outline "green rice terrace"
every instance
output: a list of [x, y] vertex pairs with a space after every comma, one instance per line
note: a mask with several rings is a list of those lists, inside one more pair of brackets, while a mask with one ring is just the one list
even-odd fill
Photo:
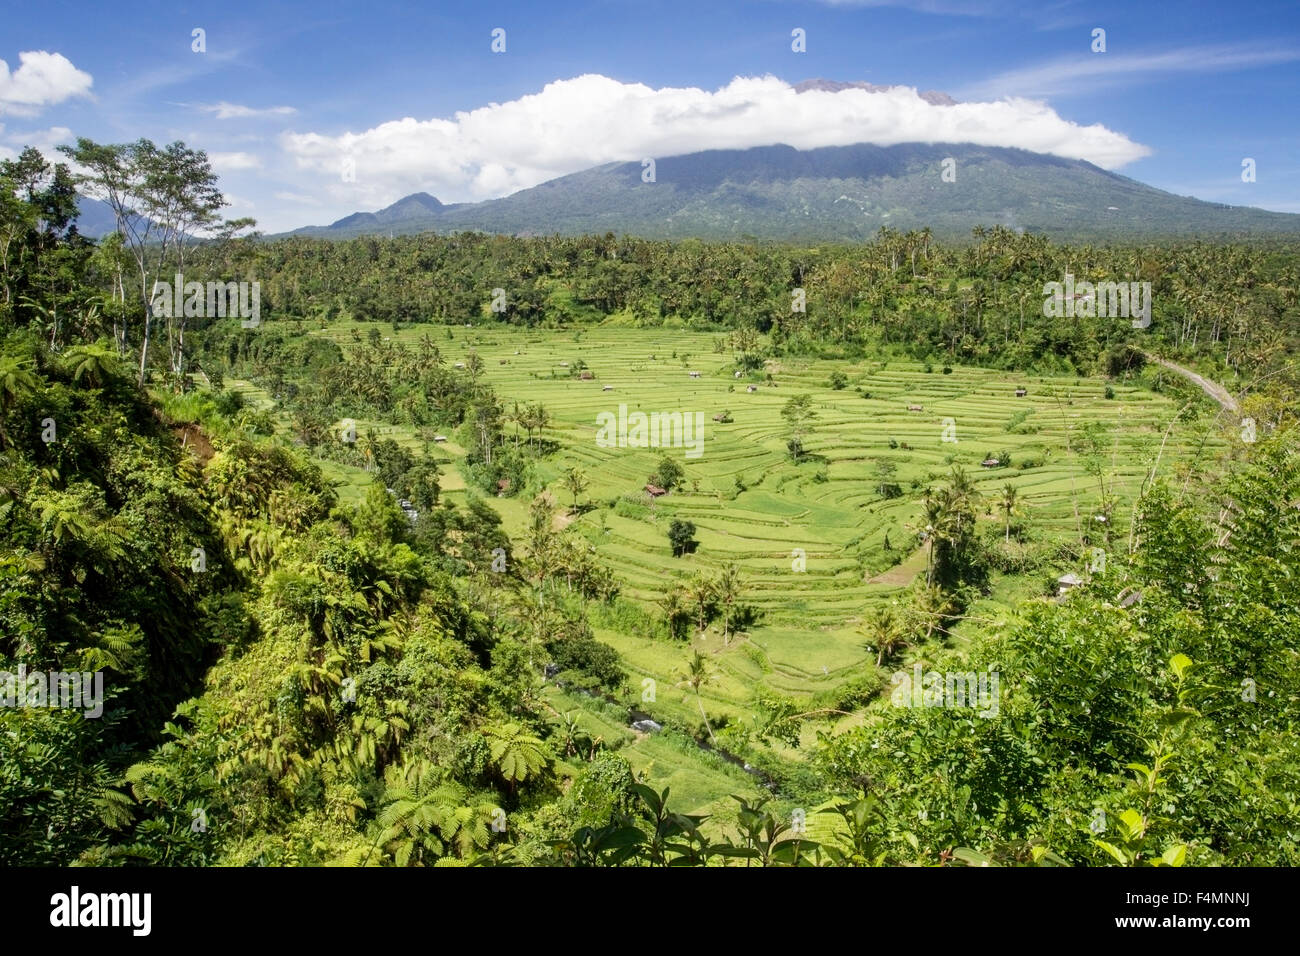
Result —
[[[600, 326], [580, 332], [462, 328], [437, 336], [445, 362], [462, 366], [473, 352], [482, 360], [484, 381], [506, 402], [540, 402], [551, 415], [544, 434], [557, 451], [538, 462], [526, 494], [487, 496], [514, 542], [525, 535], [531, 498], [545, 490], [557, 503], [556, 526], [573, 524], [628, 600], [653, 617], [671, 584], [736, 563], [741, 571], [741, 602], [753, 608], [753, 624], [726, 636], [720, 619], [690, 637], [690, 645], [715, 662], [715, 679], [700, 688], [703, 707], [713, 723], [754, 720], [750, 703], [758, 686], [798, 700], [832, 700], [840, 686], [875, 670], [877, 651], [863, 634], [864, 621], [874, 608], [907, 603], [909, 589], [927, 578], [922, 495], [960, 465], [982, 497], [980, 525], [1014, 549], [1049, 556], [1042, 573], [1000, 575], [947, 637], [948, 646], [960, 646], [974, 630], [1014, 627], [1013, 605], [1021, 599], [1053, 595], [1055, 577], [1071, 572], [1087, 577], [1092, 547], [1125, 547], [1132, 505], [1154, 469], [1167, 476], [1196, 461], [1205, 470], [1228, 445], [1227, 421], [1190, 389], [1152, 391], [1149, 378], [1110, 384], [1103, 378], [1053, 377], [959, 366], [949, 369], [891, 357], [850, 361], [783, 358], [738, 378], [732, 353], [715, 349], [716, 335]], [[739, 769], [717, 758], [629, 729], [621, 710], [551, 688], [553, 707], [581, 711], [581, 725], [621, 752], [657, 786], [669, 785], [691, 809], [727, 814], [727, 794], [750, 783]], [[629, 701], [635, 702], [646, 677], [656, 681], [655, 700], [636, 707], [668, 727], [697, 727], [701, 718], [693, 695], [679, 688], [685, 645], [636, 633], [611, 614], [592, 620], [597, 638], [616, 648], [629, 674]], [[600, 447], [597, 416], [630, 411], [700, 413], [705, 424], [699, 458], [680, 448]], [[460, 439], [356, 418], [356, 430], [432, 451], [443, 462], [442, 493], [454, 501], [467, 495]], [[811, 394], [814, 417], [798, 463], [787, 450], [783, 405], [798, 394]], [[1078, 447], [1078, 435], [1091, 422], [1102, 427], [1108, 504]], [[322, 460], [344, 500], [360, 501], [372, 477], [361, 469]], [[684, 466], [682, 486], [656, 498], [645, 489], [664, 454]], [[863, 707], [803, 726], [802, 740], [863, 720]], [[695, 525], [695, 550], [675, 557], [666, 533], [674, 519]], [[576, 517], [562, 476], [575, 465], [588, 477]], [[310, 334], [330, 337], [348, 352], [359, 324], [341, 323]], [[271, 404], [263, 390], [226, 380], [252, 402]], [[1018, 498], [1010, 519], [998, 504], [1008, 483]], [[411, 346], [428, 331], [417, 327], [397, 339]], [[1189, 400], [1201, 416], [1174, 418]], [[524, 445], [539, 436], [515, 429]], [[917, 661], [936, 648], [918, 648]]]

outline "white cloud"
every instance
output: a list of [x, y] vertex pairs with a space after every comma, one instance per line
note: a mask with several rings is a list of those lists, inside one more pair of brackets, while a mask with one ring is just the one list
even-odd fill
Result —
[[227, 172], [248, 169], [260, 168], [262, 163], [259, 157], [247, 152], [212, 152], [207, 155], [214, 169], [219, 172]]
[[[57, 152], [56, 146], [72, 142], [74, 137], [69, 127], [56, 126], [41, 130], [16, 131], [3, 135], [3, 140], [20, 149], [29, 146], [34, 147], [44, 155], [48, 161], [67, 163], [68, 158]], [[0, 133], [3, 133], [3, 126], [0, 126]]]
[[236, 118], [251, 118], [281, 115], [290, 115], [298, 112], [295, 108], [288, 106], [279, 106], [263, 108], [255, 108], [223, 101], [215, 104], [198, 104], [196, 108], [202, 111], [215, 114], [216, 118], [222, 120]]
[[[859, 143], [956, 142], [1013, 147], [1087, 160], [1110, 170], [1149, 154], [1149, 149], [1099, 124], [1084, 126], [1065, 120], [1044, 103], [1022, 99], [937, 106], [924, 101], [913, 88], [797, 92], [777, 77], [739, 78], [714, 92], [693, 88], [653, 88], [590, 74], [547, 84], [539, 93], [457, 114], [451, 119], [397, 119], [361, 132], [335, 135], [286, 133], [280, 141], [299, 167], [330, 176], [330, 196], [362, 209], [425, 189], [447, 202], [496, 197], [601, 163], [676, 155], [708, 149], [742, 148], [783, 143], [802, 149]], [[355, 182], [344, 183], [340, 174], [345, 156], [355, 163]]]
[[975, 97], [1022, 96], [1049, 96], [1108, 88], [1128, 84], [1145, 77], [1162, 74], [1218, 72], [1268, 66], [1300, 60], [1300, 49], [1266, 49], [1242, 46], [1208, 46], [1126, 54], [1086, 52], [1031, 67], [1009, 71], [960, 91], [962, 95]]
[[61, 54], [42, 51], [19, 52], [20, 67], [11, 72], [7, 62], [0, 58], [0, 113], [24, 116], [36, 116], [43, 107], [59, 103], [72, 97], [88, 95], [93, 82], [91, 75], [78, 69]]

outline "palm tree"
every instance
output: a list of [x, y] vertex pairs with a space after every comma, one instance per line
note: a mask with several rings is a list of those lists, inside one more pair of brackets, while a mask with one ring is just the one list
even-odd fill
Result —
[[536, 571], [538, 587], [541, 587], [554, 568], [557, 558], [552, 513], [552, 501], [544, 494], [539, 496], [531, 503], [529, 515], [530, 520], [528, 541], [529, 555]]
[[940, 587], [932, 585], [917, 588], [913, 595], [913, 603], [909, 610], [909, 619], [904, 630], [917, 633], [927, 641], [936, 629], [942, 630], [944, 621], [953, 615], [956, 609], [956, 605], [952, 597]]
[[374, 428], [368, 428], [358, 444], [365, 460], [364, 468], [368, 471], [374, 470], [377, 465], [376, 453], [380, 444], [379, 436]]
[[527, 417], [526, 409], [522, 408], [517, 401], [514, 401], [510, 411], [504, 415], [504, 421], [514, 425], [514, 443], [516, 451], [518, 450], [518, 433], [519, 427], [523, 426]]
[[577, 755], [579, 743], [591, 744], [590, 736], [583, 731], [581, 727], [575, 711], [560, 712], [548, 704], [546, 705], [559, 719], [559, 733], [563, 743], [564, 755], [570, 757]]
[[941, 488], [937, 496], [928, 493], [925, 500], [927, 531], [931, 531], [930, 568], [927, 578], [927, 585], [937, 580], [947, 582], [956, 568], [960, 568], [972, 543], [977, 511], [981, 505], [982, 497], [961, 466], [954, 466], [949, 486]]
[[703, 706], [700, 690], [704, 684], [713, 682], [717, 679], [710, 670], [708, 658], [696, 650], [683, 673], [683, 679], [676, 685], [690, 687], [695, 694], [700, 712], [712, 742], [716, 744], [715, 738]]
[[534, 403], [527, 406], [525, 425], [531, 441], [533, 430], [537, 431], [536, 449], [540, 452], [540, 443], [542, 439], [542, 431], [551, 424], [551, 416], [547, 409], [540, 403]]
[[877, 666], [882, 666], [884, 659], [906, 644], [901, 623], [891, 607], [880, 607], [865, 621], [864, 632], [868, 639], [868, 645], [877, 650]]
[[981, 496], [968, 475], [960, 465], [953, 465], [950, 483], [948, 489], [950, 505], [956, 510], [972, 514], [979, 502]]
[[686, 595], [696, 607], [698, 616], [698, 630], [702, 635], [707, 625], [707, 615], [708, 609], [715, 596], [714, 582], [706, 577], [701, 573], [697, 572], [690, 580], [686, 589]]
[[1003, 486], [1002, 496], [997, 506], [1004, 512], [1005, 522], [1005, 540], [1009, 542], [1009, 535], [1010, 521], [1012, 516], [1019, 513], [1019, 502], [1017, 490], [1013, 484], [1009, 482]]
[[660, 603], [671, 636], [675, 638], [679, 636], [682, 624], [689, 621], [690, 611], [687, 602], [687, 595], [683, 588], [678, 585], [673, 585], [665, 594]]
[[739, 599], [741, 587], [739, 564], [729, 563], [723, 569], [714, 581], [714, 591], [719, 602], [722, 606], [722, 610], [724, 626], [724, 645], [729, 643], [729, 628], [734, 606]]
[[576, 515], [578, 511], [578, 497], [588, 486], [588, 479], [580, 468], [574, 466], [565, 473], [564, 483], [573, 496], [573, 510]]
[[927, 489], [923, 501], [923, 514], [922, 523], [918, 526], [912, 526], [922, 537], [927, 549], [926, 583], [933, 583], [934, 569], [935, 540], [946, 523], [946, 504], [942, 497]]

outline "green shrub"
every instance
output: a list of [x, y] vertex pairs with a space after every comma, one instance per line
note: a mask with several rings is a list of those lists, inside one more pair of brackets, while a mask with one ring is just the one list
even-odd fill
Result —
[[617, 516], [633, 519], [644, 519], [649, 513], [649, 508], [639, 496], [625, 495], [617, 500], [614, 509]]

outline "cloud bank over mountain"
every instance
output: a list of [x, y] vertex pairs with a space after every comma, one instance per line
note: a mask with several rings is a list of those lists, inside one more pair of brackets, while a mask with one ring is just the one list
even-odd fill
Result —
[[[1016, 147], [1115, 169], [1150, 154], [1150, 149], [1100, 124], [1082, 125], [1064, 119], [1044, 102], [1014, 97], [984, 102], [944, 102], [948, 98], [910, 88], [801, 84], [799, 88], [776, 77], [738, 77], [720, 89], [652, 87], [592, 73], [547, 83], [540, 92], [441, 118], [394, 120], [357, 133], [326, 135], [312, 132], [283, 134], [282, 145], [298, 168], [327, 175], [335, 198], [346, 198], [360, 206], [379, 205], [409, 191], [427, 190], [450, 202], [498, 197], [601, 163], [663, 157], [710, 149], [738, 149], [782, 143], [803, 149], [864, 143], [887, 146], [903, 143], [964, 142], [987, 146]], [[345, 162], [355, 173], [355, 181], [344, 181]]]

